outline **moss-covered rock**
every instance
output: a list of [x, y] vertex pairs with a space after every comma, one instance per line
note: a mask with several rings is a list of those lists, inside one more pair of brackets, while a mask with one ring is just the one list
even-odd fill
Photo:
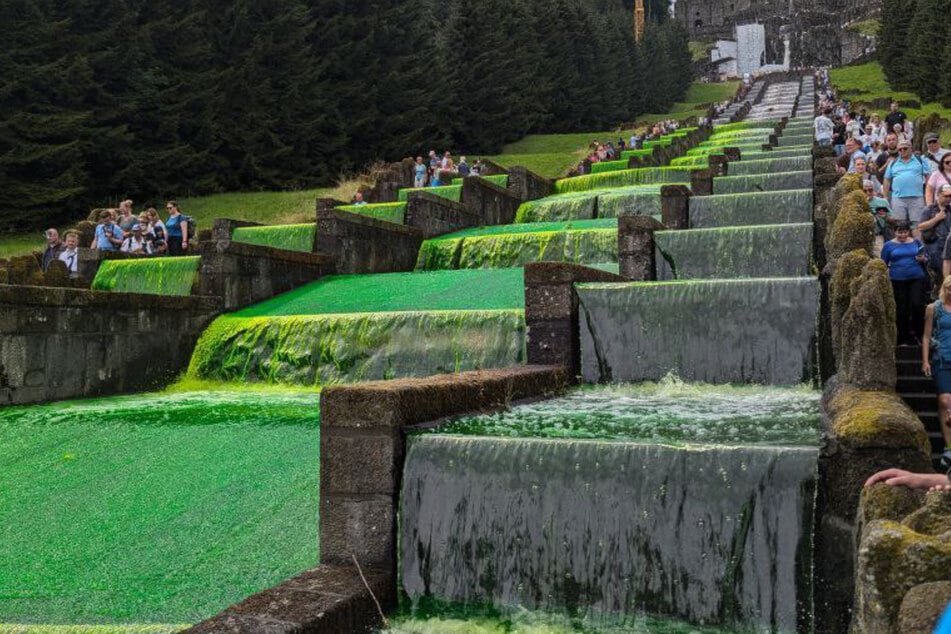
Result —
[[10, 258], [8, 266], [8, 275], [10, 284], [20, 285], [43, 286], [43, 275], [39, 259], [33, 255], [27, 255]]
[[884, 483], [879, 483], [870, 487], [863, 488], [860, 503], [858, 517], [858, 525], [863, 526], [875, 520], [887, 520], [899, 522], [909, 515], [920, 509], [924, 503], [925, 495], [923, 491], [901, 486], [891, 486]]
[[838, 214], [840, 201], [848, 194], [856, 191], [861, 192], [862, 188], [860, 175], [854, 174], [847, 174], [839, 179], [833, 188], [829, 202], [831, 206], [828, 218], [830, 227], [833, 225]]
[[857, 250], [840, 257], [836, 263], [829, 287], [832, 340], [833, 352], [837, 360], [841, 359], [842, 337], [842, 325], [847, 311], [852, 300], [852, 286], [854, 281], [860, 279], [865, 266], [871, 259], [869, 255], [861, 250]]
[[869, 634], [898, 632], [899, 610], [903, 600], [911, 589], [923, 583], [947, 580], [951, 569], [951, 532], [938, 536], [923, 535], [902, 524], [885, 520], [870, 522], [863, 532], [858, 553], [856, 576], [857, 581], [853, 619], [853, 631]]
[[884, 262], [878, 259], [872, 259], [865, 264], [859, 276], [850, 282], [850, 301], [839, 325], [839, 353], [837, 357], [840, 379], [844, 382], [863, 389], [878, 390], [894, 390], [897, 380], [894, 345], [896, 338], [896, 311], [892, 288]]
[[832, 259], [837, 259], [846, 253], [859, 249], [871, 255], [874, 238], [874, 221], [863, 191], [854, 191], [847, 194], [840, 199], [826, 241], [827, 258]]
[[922, 424], [915, 414], [894, 391], [874, 391], [862, 390], [850, 385], [842, 385], [829, 400], [827, 406], [831, 421], [831, 431], [841, 445], [852, 448], [916, 449], [926, 461], [930, 455], [930, 446], [927, 434]]
[[[941, 491], [939, 492], [929, 492], [926, 497], [924, 505], [917, 509], [902, 520], [902, 524], [921, 534], [936, 536], [951, 531], [951, 492]], [[948, 575], [951, 576], [951, 570]]]
[[945, 608], [951, 600], [951, 581], [938, 581], [915, 585], [905, 596], [900, 606], [898, 618], [898, 631], [902, 634], [930, 634], [934, 631], [938, 621]]

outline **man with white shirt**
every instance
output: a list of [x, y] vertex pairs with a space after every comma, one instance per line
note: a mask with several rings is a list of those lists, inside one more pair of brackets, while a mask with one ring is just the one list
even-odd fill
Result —
[[826, 109], [819, 116], [815, 118], [814, 123], [815, 138], [817, 143], [820, 147], [831, 147], [833, 138], [834, 125], [830, 117], [831, 109]]
[[79, 235], [74, 231], [68, 231], [65, 236], [65, 242], [63, 250], [59, 254], [57, 259], [65, 263], [71, 277], [78, 277], [78, 253]]
[[941, 160], [950, 150], [942, 148], [939, 135], [935, 133], [929, 133], [924, 136], [925, 150], [922, 156], [930, 160], [936, 168], [940, 168]]

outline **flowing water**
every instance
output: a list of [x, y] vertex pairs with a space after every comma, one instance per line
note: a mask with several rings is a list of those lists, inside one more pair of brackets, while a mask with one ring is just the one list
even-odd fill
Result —
[[316, 224], [311, 222], [306, 224], [242, 227], [235, 228], [232, 233], [232, 240], [237, 242], [271, 247], [280, 249], [305, 252], [313, 252], [316, 234]]
[[113, 260], [103, 260], [91, 286], [92, 290], [178, 296], [189, 296], [197, 279], [200, 262], [199, 256], [184, 256], [182, 257], [161, 257]]
[[405, 224], [405, 218], [406, 202], [396, 202], [394, 203], [380, 203], [361, 205], [346, 205], [337, 207], [336, 209], [344, 212], [360, 214], [365, 216], [398, 224]]
[[749, 383], [769, 385], [790, 385], [813, 381], [818, 292], [818, 281], [813, 278], [762, 279], [601, 284], [581, 284], [576, 286], [581, 306], [581, 340], [583, 377], [586, 382], [622, 382], [654, 380], [672, 371], [688, 380], [715, 383]]
[[[811, 603], [811, 533], [819, 426], [817, 393], [800, 388], [764, 390], [674, 385], [589, 388], [543, 404], [519, 406], [504, 414], [451, 422], [447, 427], [410, 438], [401, 503], [401, 564], [404, 590], [415, 600], [430, 597], [465, 603], [492, 602], [565, 614], [577, 619], [663, 613], [701, 624], [746, 625], [791, 632], [808, 619]], [[578, 409], [612, 440], [580, 440], [587, 431]], [[717, 441], [743, 435], [744, 446], [729, 446]], [[507, 431], [510, 424], [519, 428], [519, 438]]]
[[600, 174], [592, 174], [563, 179], [556, 181], [554, 193], [559, 194], [597, 189], [641, 185], [654, 185], [689, 182], [691, 177], [691, 170], [687, 168], [661, 167], [622, 170]]
[[800, 189], [811, 189], [813, 184], [813, 174], [811, 170], [796, 171], [738, 176], [728, 176], [714, 178], [713, 190], [714, 194], [725, 194]]
[[813, 193], [811, 189], [760, 192], [692, 197], [689, 204], [691, 228], [705, 228], [742, 225], [797, 223], [812, 222], [813, 204]]
[[799, 157], [775, 158], [745, 160], [731, 163], [728, 168], [728, 174], [732, 176], [761, 174], [782, 172], [812, 170], [812, 158], [808, 156], [797, 156]]
[[442, 185], [444, 186], [417, 188], [403, 188], [398, 191], [398, 201], [405, 203], [408, 199], [409, 194], [415, 192], [425, 192], [452, 200], [460, 203], [462, 190], [462, 185]]
[[797, 224], [759, 225], [655, 232], [657, 280], [770, 277], [802, 277], [809, 274], [813, 223]]

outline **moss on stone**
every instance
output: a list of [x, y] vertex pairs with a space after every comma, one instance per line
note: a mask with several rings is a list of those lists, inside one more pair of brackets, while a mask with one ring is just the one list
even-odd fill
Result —
[[951, 564], [951, 532], [938, 537], [918, 533], [906, 526], [895, 522], [882, 520], [871, 522], [863, 532], [858, 553], [856, 599], [852, 631], [871, 632], [897, 632], [898, 614], [903, 599], [912, 588], [923, 583], [946, 580]]
[[931, 634], [935, 629], [938, 621], [945, 608], [951, 600], [951, 581], [936, 581], [916, 585], [906, 594], [900, 606], [898, 618], [898, 631], [902, 634]]
[[830, 400], [828, 406], [832, 424], [832, 432], [841, 444], [854, 448], [918, 449], [925, 457], [930, 455], [929, 439], [920, 421], [911, 409], [892, 391], [865, 391], [850, 385], [842, 385]]
[[836, 264], [830, 284], [831, 323], [833, 350], [836, 359], [841, 359], [841, 327], [846, 312], [851, 302], [852, 296], [851, 291], [853, 282], [861, 277], [862, 271], [870, 259], [869, 255], [860, 249], [841, 256]]
[[847, 194], [839, 200], [834, 220], [826, 240], [827, 258], [832, 259], [837, 259], [846, 253], [856, 250], [862, 250], [871, 255], [874, 237], [874, 220], [871, 214], [863, 192], [855, 191]]
[[837, 358], [840, 378], [843, 382], [864, 389], [894, 390], [897, 380], [894, 346], [896, 335], [895, 303], [887, 269], [883, 261], [874, 259], [867, 261], [858, 277], [849, 284], [850, 298], [848, 306], [838, 325], [839, 350]]
[[919, 533], [935, 536], [944, 534], [951, 530], [951, 492], [940, 491], [938, 492], [929, 492], [925, 498], [925, 504], [903, 519], [902, 524]]
[[925, 497], [924, 491], [901, 486], [891, 486], [884, 483], [879, 483], [870, 487], [863, 488], [860, 501], [858, 516], [858, 525], [863, 526], [875, 520], [887, 520], [899, 522], [922, 507]]

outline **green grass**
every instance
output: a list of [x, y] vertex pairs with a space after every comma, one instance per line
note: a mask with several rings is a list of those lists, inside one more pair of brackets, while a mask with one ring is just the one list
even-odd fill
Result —
[[238, 317], [370, 313], [379, 312], [481, 310], [522, 309], [524, 305], [523, 269], [509, 269], [442, 271], [361, 275], [330, 276], [235, 313]]
[[312, 221], [315, 217], [316, 198], [331, 195], [334, 189], [321, 189], [287, 192], [226, 193], [178, 200], [183, 213], [196, 219], [202, 228], [210, 228], [212, 221], [217, 218], [226, 218], [257, 222], [263, 224], [288, 224]]
[[0, 258], [8, 258], [10, 257], [29, 254], [34, 251], [42, 251], [45, 247], [45, 237], [42, 230], [38, 230], [34, 232], [21, 234], [15, 234], [5, 233], [0, 236]]
[[[0, 623], [41, 625], [29, 634], [145, 632], [141, 626], [197, 622], [256, 592], [268, 588], [318, 563], [319, 395], [267, 393], [266, 398], [252, 393], [161, 393], [0, 409], [0, 584]], [[50, 625], [83, 626], [73, 630], [47, 630]], [[85, 626], [123, 626], [116, 630], [98, 630]]]
[[699, 41], [688, 41], [688, 47], [694, 62], [703, 62], [709, 60], [710, 52], [717, 45], [713, 42]]
[[33, 625], [6, 623], [0, 623], [0, 633], [5, 634], [174, 634], [187, 628], [190, 624], [132, 624], [101, 626], [89, 625]]
[[866, 36], [878, 37], [882, 25], [880, 19], [868, 19], [856, 22], [849, 25], [846, 29]]

